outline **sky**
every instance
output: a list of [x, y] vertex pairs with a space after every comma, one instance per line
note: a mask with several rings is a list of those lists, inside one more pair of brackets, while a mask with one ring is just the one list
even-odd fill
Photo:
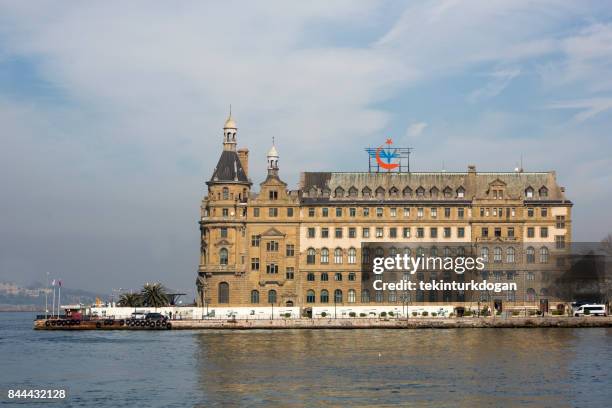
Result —
[[238, 126], [238, 145], [250, 149], [249, 172], [256, 188], [265, 175], [266, 155], [274, 137], [280, 155], [280, 176], [295, 190], [301, 171], [367, 171], [366, 146], [379, 146], [390, 136], [396, 145], [413, 147], [413, 171], [465, 171], [470, 163], [480, 171], [512, 171], [522, 161], [525, 171], [553, 170], [573, 203], [573, 240], [599, 240], [612, 231], [612, 159], [612, 4], [599, 1], [445, 1], [399, 2], [393, 1], [219, 2], [105, 1], [73, 2], [0, 0], [0, 279], [26, 284], [44, 280], [47, 272], [66, 286], [105, 292], [139, 288], [145, 282], [163, 282], [167, 287], [193, 293], [199, 254], [199, 206], [222, 147], [222, 128], [230, 106]]

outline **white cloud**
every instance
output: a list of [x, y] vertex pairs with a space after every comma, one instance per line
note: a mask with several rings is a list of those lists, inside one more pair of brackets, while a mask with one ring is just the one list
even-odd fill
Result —
[[408, 128], [407, 133], [410, 137], [415, 137], [421, 135], [422, 133], [428, 125], [427, 123], [423, 122], [419, 122], [411, 124]]
[[599, 114], [612, 109], [612, 98], [591, 98], [589, 99], [567, 101], [562, 101], [549, 104], [546, 108], [553, 109], [566, 109], [579, 110], [580, 112], [573, 116], [574, 120], [581, 122], [592, 118]]
[[469, 102], [473, 103], [499, 95], [511, 82], [515, 78], [521, 73], [520, 68], [507, 68], [494, 71], [494, 72], [487, 75], [490, 79], [484, 86], [471, 92], [467, 98]]

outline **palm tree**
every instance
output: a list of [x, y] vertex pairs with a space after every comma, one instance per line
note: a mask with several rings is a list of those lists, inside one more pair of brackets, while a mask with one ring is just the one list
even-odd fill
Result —
[[135, 307], [142, 306], [143, 302], [143, 301], [142, 297], [140, 293], [124, 293], [120, 295], [120, 298], [118, 303], [120, 306], [129, 307]]
[[156, 283], [150, 284], [145, 284], [141, 293], [142, 298], [144, 306], [153, 307], [160, 307], [167, 306], [169, 303], [166, 293], [165, 287], [160, 283]]

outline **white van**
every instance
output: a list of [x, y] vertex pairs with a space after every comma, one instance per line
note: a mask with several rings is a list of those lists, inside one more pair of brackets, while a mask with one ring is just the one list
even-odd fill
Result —
[[606, 316], [606, 309], [605, 305], [586, 304], [581, 306], [574, 310], [574, 316], [578, 317], [579, 316], [584, 316], [586, 311], [588, 311], [587, 315], [600, 316]]

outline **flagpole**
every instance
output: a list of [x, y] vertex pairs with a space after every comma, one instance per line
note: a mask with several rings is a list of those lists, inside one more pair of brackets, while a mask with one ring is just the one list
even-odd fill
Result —
[[61, 288], [62, 284], [61, 280], [59, 280], [58, 291], [58, 296], [57, 315], [59, 319], [60, 313], [61, 295]]
[[48, 295], [49, 277], [49, 272], [46, 272], [46, 278], [45, 297], [45, 319], [48, 319]]
[[53, 292], [52, 313], [52, 315], [51, 317], [53, 318], [55, 311], [55, 278], [52, 282]]

